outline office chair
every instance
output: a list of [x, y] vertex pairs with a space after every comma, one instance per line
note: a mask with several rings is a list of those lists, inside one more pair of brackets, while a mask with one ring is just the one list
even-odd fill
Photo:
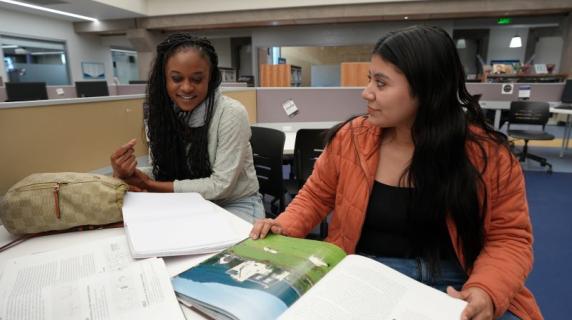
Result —
[[[516, 155], [522, 163], [526, 158], [531, 159], [540, 163], [542, 167], [548, 166], [548, 170], [547, 173], [552, 173], [552, 166], [545, 158], [532, 154], [528, 152], [528, 142], [531, 140], [554, 140], [554, 135], [550, 134], [545, 131], [545, 126], [550, 116], [549, 104], [545, 102], [523, 101], [513, 101], [511, 103], [509, 115], [507, 132], [510, 137], [517, 139], [523, 139], [525, 143], [522, 151]], [[515, 124], [534, 125], [541, 126], [541, 130], [521, 129], [511, 129], [511, 125]]]
[[282, 164], [283, 152], [285, 140], [285, 133], [279, 130], [268, 128], [252, 126], [251, 128], [252, 134], [250, 142], [252, 147], [254, 164], [259, 184], [259, 191], [263, 196], [268, 195], [272, 197], [271, 204], [270, 213], [266, 212], [266, 216], [274, 218], [285, 209], [285, 190], [283, 181]]
[[[288, 193], [293, 197], [297, 194], [312, 173], [315, 162], [322, 152], [324, 147], [324, 138], [328, 129], [301, 129], [297, 131], [294, 149], [293, 169], [294, 173], [294, 179], [287, 180], [285, 184]], [[324, 239], [327, 235], [327, 222], [324, 218], [320, 225], [319, 232], [319, 238]]]

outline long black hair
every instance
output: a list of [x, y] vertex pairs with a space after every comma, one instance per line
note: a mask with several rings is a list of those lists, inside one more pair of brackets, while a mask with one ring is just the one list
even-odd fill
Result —
[[[149, 111], [147, 121], [151, 155], [153, 163], [153, 173], [156, 179], [162, 181], [169, 181], [207, 177], [213, 174], [208, 154], [208, 131], [213, 112], [215, 100], [215, 93], [221, 82], [221, 75], [218, 65], [218, 57], [214, 48], [208, 40], [201, 38], [194, 37], [187, 33], [175, 33], [170, 35], [157, 46], [156, 55], [148, 80], [146, 102]], [[165, 67], [169, 59], [175, 54], [188, 49], [195, 49], [210, 65], [210, 77], [206, 99], [207, 103], [203, 127], [190, 128], [187, 123], [188, 116], [177, 115], [173, 106], [173, 102], [167, 93]]]
[[[465, 85], [465, 73], [453, 41], [442, 28], [427, 26], [415, 26], [402, 30], [388, 33], [378, 40], [372, 53], [397, 67], [409, 83], [411, 96], [417, 98], [419, 104], [411, 133], [415, 148], [410, 164], [401, 177], [400, 184], [411, 186], [412, 200], [408, 207], [408, 221], [413, 242], [420, 255], [429, 260], [431, 272], [435, 273], [439, 271], [438, 261], [440, 257], [438, 232], [446, 231], [445, 219], [449, 214], [458, 229], [457, 243], [463, 252], [466, 267], [471, 269], [484, 244], [484, 218], [486, 207], [486, 188], [482, 177], [488, 162], [483, 140], [492, 140], [508, 149], [506, 135], [495, 131], [486, 123], [477, 99], [468, 92]], [[484, 162], [484, 167], [477, 168], [470, 160], [467, 151], [468, 142], [474, 142]], [[343, 124], [333, 128], [328, 136], [330, 142]]]

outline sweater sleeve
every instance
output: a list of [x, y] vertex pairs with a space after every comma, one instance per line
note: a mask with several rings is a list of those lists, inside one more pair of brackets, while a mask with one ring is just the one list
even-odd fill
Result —
[[335, 203], [335, 196], [338, 182], [339, 160], [340, 162], [339, 138], [340, 132], [336, 137], [325, 149], [316, 162], [312, 173], [296, 196], [283, 213], [278, 216], [277, 220], [283, 227], [286, 235], [294, 237], [304, 237], [317, 225], [323, 220], [334, 207]]
[[503, 150], [495, 163], [491, 163], [498, 171], [494, 171], [487, 188], [491, 193], [489, 210], [485, 213], [491, 217], [485, 217], [485, 240], [484, 247], [475, 262], [468, 280], [463, 288], [478, 287], [488, 293], [492, 300], [495, 308], [495, 318], [500, 317], [508, 308], [513, 297], [524, 287], [524, 283], [532, 267], [533, 257], [532, 244], [533, 240], [531, 223], [529, 216], [524, 177], [520, 165], [509, 152]]
[[189, 180], [174, 180], [174, 192], [199, 192], [205, 199], [212, 200], [216, 200], [225, 199], [232, 190], [243, 168], [249, 145], [251, 133], [246, 110], [240, 105], [236, 105], [232, 103], [222, 104], [218, 108], [223, 108], [219, 123], [212, 122], [211, 124], [216, 126], [216, 136], [209, 134], [209, 139], [214, 139], [208, 143], [216, 143], [215, 158], [213, 163], [211, 158], [212, 173], [209, 177]]

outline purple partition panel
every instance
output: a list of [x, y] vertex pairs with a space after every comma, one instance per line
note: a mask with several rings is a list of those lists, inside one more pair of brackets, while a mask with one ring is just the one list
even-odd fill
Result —
[[110, 88], [115, 86], [116, 90], [116, 95], [127, 95], [140, 94], [144, 94], [146, 89], [146, 84], [133, 84], [131, 85], [124, 85], [110, 86]]
[[501, 90], [504, 83], [467, 83], [467, 89], [472, 94], [482, 94], [481, 101], [513, 101], [518, 100], [519, 85], [526, 85], [531, 87], [531, 93], [530, 100], [535, 101], [560, 101], [562, 93], [564, 87], [564, 83], [513, 83], [514, 86], [512, 94], [502, 94]]
[[[331, 121], [342, 121], [353, 115], [364, 114], [367, 110], [367, 104], [361, 97], [362, 88], [257, 88], [257, 122], [261, 123], [276, 122], [308, 122]], [[282, 103], [292, 98], [298, 109], [298, 113], [292, 117], [287, 116], [282, 106]]]
[[[49, 100], [50, 99], [62, 99], [77, 98], [76, 89], [75, 91], [75, 86], [71, 85], [62, 85], [60, 86], [47, 86], [47, 91]], [[58, 94], [56, 90], [61, 89], [63, 90], [63, 94]]]

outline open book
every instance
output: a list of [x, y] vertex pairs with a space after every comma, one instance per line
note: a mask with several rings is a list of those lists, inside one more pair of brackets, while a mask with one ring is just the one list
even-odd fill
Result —
[[124, 237], [116, 237], [87, 244], [20, 257], [7, 261], [0, 277], [0, 319], [44, 319], [48, 320], [97, 319], [185, 319], [173, 291], [163, 259], [150, 259], [135, 261], [130, 256], [128, 246]]
[[207, 201], [198, 193], [138, 193], [128, 192], [125, 197], [122, 209], [125, 228], [132, 256], [136, 258], [141, 258], [210, 253], [222, 250], [245, 238], [237, 236], [224, 212], [213, 204]]
[[414, 280], [374, 260], [358, 255], [347, 255], [337, 246], [324, 242], [270, 235], [266, 239], [256, 240], [248, 239], [218, 254], [173, 278], [172, 283], [179, 300], [216, 319], [373, 319], [458, 320], [466, 303]]

